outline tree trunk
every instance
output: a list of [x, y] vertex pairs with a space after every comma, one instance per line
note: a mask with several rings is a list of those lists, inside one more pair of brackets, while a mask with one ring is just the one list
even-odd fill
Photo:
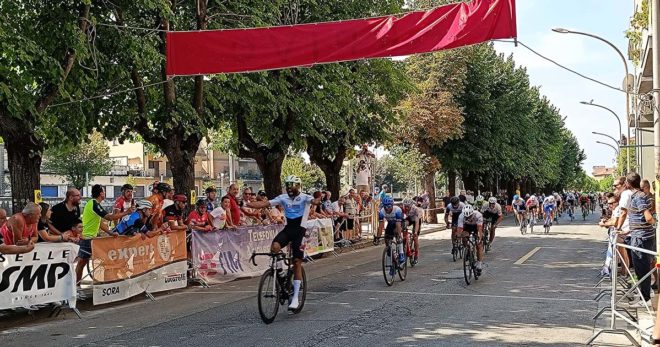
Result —
[[263, 176], [265, 191], [269, 199], [271, 199], [281, 194], [282, 194], [282, 184], [281, 179], [282, 165], [286, 155], [285, 153], [273, 153], [271, 152], [266, 155], [259, 155], [254, 158]]
[[428, 193], [430, 205], [429, 206], [430, 211], [428, 213], [428, 223], [433, 224], [437, 224], [437, 211], [435, 211], [436, 205], [436, 193], [434, 187], [435, 172], [425, 172], [424, 177], [424, 188]]
[[333, 200], [338, 199], [340, 193], [341, 185], [341, 176], [339, 172], [335, 172], [332, 170], [323, 170], [326, 178], [326, 182], [327, 190], [331, 192], [331, 196], [334, 197]]
[[13, 213], [20, 212], [27, 203], [34, 201], [34, 190], [40, 189], [40, 172], [43, 149], [43, 144], [32, 134], [21, 134], [21, 136], [4, 137], [8, 158], [9, 173], [11, 181], [12, 203], [12, 207]]
[[455, 171], [451, 169], [447, 171], [448, 187], [449, 192], [452, 197], [457, 195], [456, 192], [456, 175]]
[[[195, 183], [194, 160], [197, 149], [190, 148], [186, 149], [180, 147], [176, 148], [170, 148], [164, 152], [171, 166], [171, 170], [173, 177], [175, 193], [184, 194], [190, 198], [191, 197], [190, 192], [195, 189]], [[196, 201], [190, 201], [191, 207]]]

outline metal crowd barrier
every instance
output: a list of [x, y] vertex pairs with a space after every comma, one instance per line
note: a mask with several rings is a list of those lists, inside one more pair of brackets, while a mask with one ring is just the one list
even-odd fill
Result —
[[[592, 319], [596, 320], [604, 313], [610, 311], [610, 328], [595, 332], [586, 344], [591, 346], [600, 335], [609, 334], [624, 335], [634, 346], [641, 346], [633, 336], [625, 329], [617, 329], [616, 324], [617, 318], [622, 320], [631, 325], [639, 332], [642, 339], [650, 343], [651, 333], [645, 328], [640, 325], [637, 318], [626, 309], [618, 306], [625, 299], [635, 292], [643, 303], [646, 311], [652, 315], [652, 311], [642, 296], [639, 286], [641, 282], [650, 277], [656, 270], [655, 266], [644, 276], [640, 279], [634, 281], [632, 285], [628, 287], [628, 283], [618, 278], [618, 261], [623, 259], [618, 247], [640, 252], [652, 256], [658, 256], [657, 252], [627, 245], [616, 242], [617, 236], [613, 228], [609, 230], [608, 245], [608, 252], [611, 252], [610, 273], [611, 287], [602, 290], [594, 299], [597, 301], [608, 295], [610, 296], [610, 304], [599, 311]], [[630, 278], [634, 278], [629, 268], [624, 266]], [[609, 277], [604, 277], [594, 286], [597, 287]]]

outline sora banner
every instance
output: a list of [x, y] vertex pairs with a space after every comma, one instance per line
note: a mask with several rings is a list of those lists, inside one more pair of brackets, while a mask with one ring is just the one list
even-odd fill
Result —
[[[237, 228], [212, 232], [202, 232], [194, 231], [192, 235], [192, 258], [196, 276], [208, 283], [224, 283], [242, 277], [260, 276], [269, 267], [269, 259], [265, 257], [258, 259], [255, 267], [249, 260], [253, 252], [261, 253], [270, 251], [272, 241], [279, 231], [283, 230], [283, 225], [262, 225]], [[306, 229], [306, 234], [303, 243], [305, 254], [309, 256], [334, 250], [333, 231], [333, 225], [331, 219], [321, 219], [319, 220], [310, 220], [303, 225]]]
[[426, 11], [414, 11], [403, 14], [361, 19], [259, 28], [194, 31], [167, 31], [166, 36], [166, 72], [168, 76], [250, 72], [365, 59], [400, 56], [437, 51], [480, 43], [495, 39], [513, 38], [517, 37], [515, 6], [515, 0], [473, 0], [466, 3], [460, 2], [439, 7]]
[[185, 231], [179, 231], [141, 240], [141, 235], [98, 238], [92, 240], [91, 274], [93, 279], [93, 305], [103, 304], [121, 300], [146, 292], [152, 293], [186, 287], [187, 283], [187, 259], [186, 236]]
[[71, 243], [37, 243], [33, 251], [23, 254], [0, 254], [0, 309], [6, 309], [22, 307], [27, 308], [36, 305], [68, 300], [69, 307], [74, 308], [76, 304], [76, 296], [75, 259], [78, 252], [78, 245]]

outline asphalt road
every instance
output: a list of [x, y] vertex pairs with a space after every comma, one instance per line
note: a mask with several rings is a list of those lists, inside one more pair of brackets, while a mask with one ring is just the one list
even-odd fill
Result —
[[396, 280], [392, 287], [386, 287], [381, 272], [381, 246], [342, 254], [339, 258], [329, 256], [306, 266], [309, 285], [308, 297], [303, 311], [297, 315], [288, 314], [283, 306], [274, 324], [266, 325], [261, 322], [256, 305], [257, 279], [241, 280], [208, 288], [191, 288], [157, 297], [156, 303], [140, 297], [119, 305], [83, 311], [83, 320], [70, 313], [51, 319], [39, 318], [21, 320], [20, 324], [10, 318], [0, 321], [0, 343], [7, 346], [255, 346], [582, 346], [594, 331], [592, 317], [598, 308], [593, 299], [595, 278], [602, 263], [605, 244], [604, 232], [593, 226], [598, 215], [591, 215], [588, 222], [563, 220], [546, 235], [537, 230], [535, 234], [521, 235], [518, 228], [511, 226], [500, 227], [492, 252], [487, 253], [485, 275], [468, 287], [463, 280], [462, 263], [451, 261], [449, 231], [443, 231], [422, 235], [420, 264], [409, 271], [406, 281]]

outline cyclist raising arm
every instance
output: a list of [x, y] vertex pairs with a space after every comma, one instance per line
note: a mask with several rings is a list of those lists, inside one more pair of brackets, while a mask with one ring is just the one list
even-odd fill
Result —
[[315, 199], [311, 196], [300, 192], [301, 184], [300, 178], [293, 176], [287, 176], [285, 179], [285, 185], [287, 193], [270, 200], [247, 202], [246, 206], [250, 208], [259, 209], [281, 205], [285, 210], [286, 224], [283, 230], [278, 233], [271, 244], [271, 252], [275, 254], [280, 252], [282, 247], [290, 245], [294, 259], [294, 277], [293, 286], [294, 292], [289, 306], [289, 310], [294, 310], [298, 308], [299, 304], [298, 296], [300, 287], [302, 280], [302, 260], [304, 256], [304, 252], [301, 248], [306, 229], [302, 225], [306, 220], [309, 213], [310, 205], [321, 205], [321, 197]]

